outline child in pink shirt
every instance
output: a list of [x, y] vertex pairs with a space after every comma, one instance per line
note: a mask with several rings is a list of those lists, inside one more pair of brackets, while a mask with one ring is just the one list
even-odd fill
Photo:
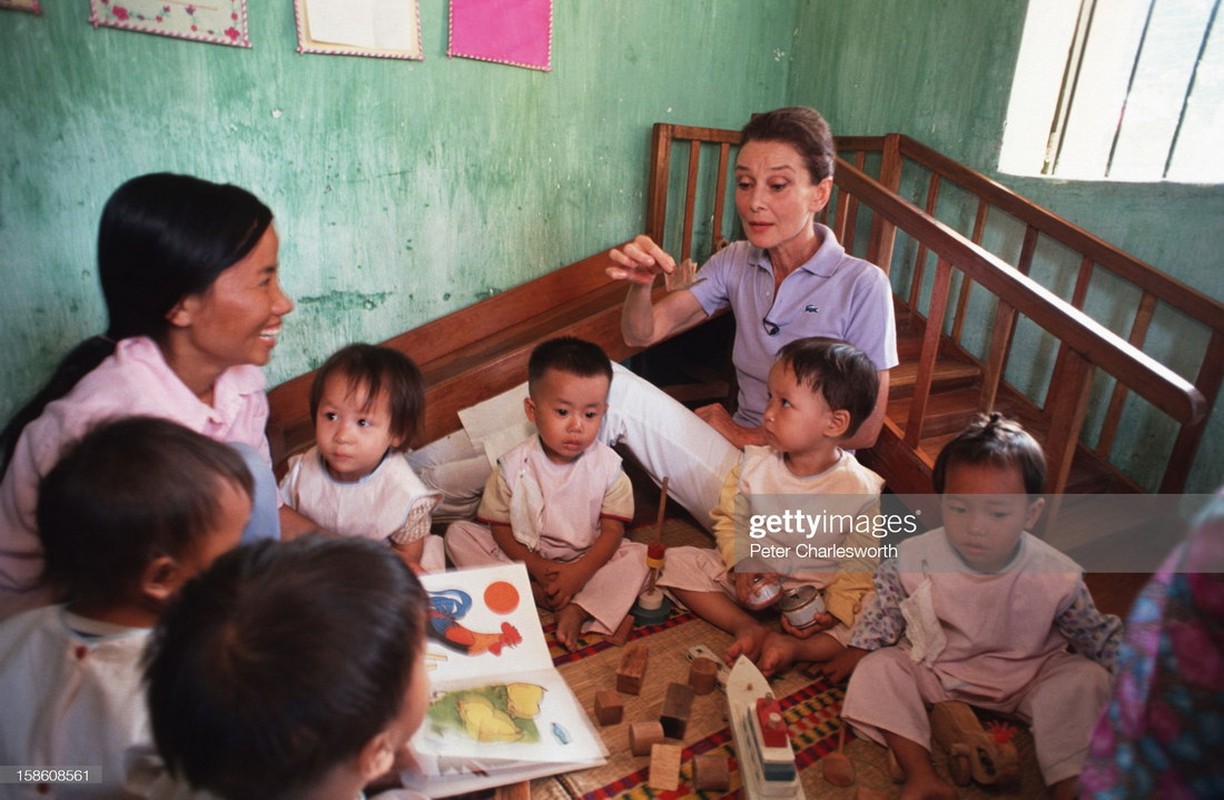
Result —
[[452, 561], [460, 567], [521, 560], [527, 567], [537, 604], [557, 612], [557, 640], [566, 647], [574, 648], [582, 631], [610, 634], [627, 614], [646, 577], [645, 545], [624, 541], [624, 528], [633, 516], [632, 487], [616, 453], [596, 439], [607, 405], [612, 369], [608, 358], [599, 346], [569, 336], [544, 342], [533, 351], [529, 364], [529, 395], [524, 401], [525, 412], [539, 433], [501, 457], [486, 486], [476, 523], [452, 523], [446, 535], [446, 549]]
[[859, 660], [847, 689], [842, 715], [857, 731], [891, 749], [905, 775], [904, 798], [955, 798], [956, 789], [938, 777], [931, 766], [928, 704], [950, 700], [1018, 716], [1030, 724], [1043, 777], [1055, 798], [1074, 798], [1093, 726], [1107, 701], [1120, 638], [1120, 620], [1099, 614], [1076, 563], [1028, 532], [1043, 511], [1046, 468], [1041, 448], [1020, 425], [994, 414], [977, 420], [941, 450], [933, 470], [934, 487], [941, 497], [944, 526], [900, 543], [898, 557], [883, 562], [875, 575], [876, 595], [853, 630], [848, 645]]

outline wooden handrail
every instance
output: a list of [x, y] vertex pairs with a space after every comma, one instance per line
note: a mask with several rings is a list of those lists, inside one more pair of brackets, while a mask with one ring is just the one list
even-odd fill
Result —
[[[1070, 473], [1071, 458], [1082, 448], [1103, 464], [1109, 460], [1130, 392], [1144, 399], [1180, 426], [1159, 485], [1162, 492], [1181, 491], [1224, 380], [1224, 305], [1096, 237], [977, 172], [900, 133], [883, 136], [836, 137], [838, 157], [833, 197], [820, 216], [847, 249], [890, 270], [898, 231], [911, 238], [916, 251], [906, 285], [896, 290], [916, 325], [925, 324], [943, 332], [942, 317], [950, 312], [951, 336], [940, 337], [927, 330], [916, 373], [913, 364], [901, 398], [909, 397], [905, 418], [887, 423], [895, 441], [914, 448], [914, 463], [922, 461], [923, 419], [930, 405], [938, 358], [973, 361], [981, 371], [978, 396], [983, 409], [1009, 404], [1021, 395], [1039, 417], [1029, 420], [1044, 429], [1052, 476], [1062, 485]], [[662, 244], [667, 212], [669, 153], [673, 140], [688, 143], [689, 179], [685, 201], [686, 227], [695, 202], [692, 175], [700, 161], [699, 143], [717, 143], [723, 165], [740, 138], [738, 131], [655, 124], [647, 228]], [[1207, 329], [1209, 340], [1191, 381], [1142, 352], [1157, 306], [1164, 303]], [[1003, 380], [1021, 316], [1056, 340], [1058, 349], [1044, 400], [1036, 400]], [[1106, 272], [1139, 289], [1141, 298], [1134, 325], [1118, 335], [1082, 311], [1094, 275]], [[1028, 277], [1046, 237], [1079, 262], [1070, 303]], [[995, 302], [994, 325], [987, 330], [988, 351], [980, 357], [962, 347], [974, 283], [992, 295]], [[1019, 253], [1000, 258], [981, 245], [997, 214], [1024, 226]], [[973, 231], [961, 231], [936, 217], [942, 186], [965, 192]], [[1107, 373], [1116, 383], [1104, 400], [1104, 420], [1094, 416], [1095, 447], [1082, 434], [1096, 370]], [[945, 291], [958, 291], [958, 298], [935, 297], [925, 273], [932, 255], [938, 266], [937, 279]], [[916, 185], [926, 183], [926, 198], [909, 202], [898, 193], [901, 185]], [[868, 225], [865, 253], [856, 232]], [[917, 168], [929, 176], [917, 180], [905, 171]], [[924, 297], [930, 319], [921, 323]], [[689, 252], [688, 233], [679, 250]]]
[[1224, 313], [1221, 304], [1141, 260], [1115, 247], [1064, 219], [1035, 204], [1004, 186], [960, 164], [915, 140], [902, 136], [902, 153], [919, 163], [942, 172], [999, 208], [1043, 233], [1052, 237], [1130, 282], [1218, 331], [1224, 332]]
[[[1194, 383], [1210, 408], [1215, 405], [1224, 382], [1224, 368], [1217, 359], [1224, 348], [1224, 303], [1197, 291], [1142, 260], [1115, 247], [987, 177], [906, 136], [891, 133], [885, 137], [848, 137], [837, 140], [841, 150], [853, 152], [859, 164], [867, 152], [879, 153], [881, 184], [895, 188], [900, 182], [884, 168], [893, 148], [900, 150], [902, 163], [927, 170], [929, 177], [926, 206], [932, 214], [940, 183], [945, 179], [977, 200], [980, 221], [983, 212], [996, 212], [1025, 226], [1025, 238], [1017, 265], [1025, 272], [1041, 236], [1080, 259], [1070, 303], [1077, 308], [1083, 309], [1092, 276], [1105, 271], [1138, 290], [1140, 298], [1127, 340], [1142, 351], [1158, 305], [1165, 304], [1206, 332], [1208, 340], [1204, 349], [1196, 352]], [[1206, 420], [1181, 426], [1160, 483], [1160, 492], [1180, 492], [1185, 485], [1191, 462], [1205, 431]], [[1110, 459], [1129, 393], [1137, 387], [1120, 380], [1111, 391], [1104, 420], [1099, 423], [1099, 435], [1093, 451], [1102, 459]], [[1067, 355], [1065, 343], [1060, 343], [1054, 372], [1061, 375]], [[960, 328], [953, 332], [953, 341], [960, 342]], [[922, 285], [915, 280], [911, 291], [918, 292]], [[974, 242], [981, 242], [975, 223]], [[920, 273], [924, 266], [919, 260], [915, 269]], [[954, 324], [961, 323], [959, 309]], [[919, 242], [920, 258], [926, 257]], [[1009, 341], [1001, 352], [1005, 355]]]
[[[1217, 331], [1224, 332], [1224, 305], [1130, 254], [1121, 250], [982, 174], [903, 134], [891, 134], [898, 137], [902, 156], [947, 178], [1038, 232], [1054, 239], [1090, 260]], [[884, 151], [886, 137], [838, 137], [838, 147], [850, 151]]]
[[1201, 392], [1190, 382], [1145, 354], [1085, 314], [945, 224], [914, 207], [847, 162], [839, 159], [835, 182], [870, 208], [919, 241], [1002, 301], [1015, 308], [1098, 367], [1119, 378], [1127, 375], [1130, 388], [1182, 424], [1197, 422], [1205, 416], [1208, 406]]

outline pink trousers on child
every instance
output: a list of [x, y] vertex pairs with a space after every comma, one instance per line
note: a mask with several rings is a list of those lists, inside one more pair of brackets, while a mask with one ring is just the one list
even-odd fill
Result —
[[[1079, 774], [1085, 760], [1091, 732], [1110, 694], [1111, 676], [1104, 667], [1082, 656], [1069, 653], [1053, 654], [1031, 682], [1017, 688], [1001, 701], [986, 702], [945, 687], [932, 669], [911, 659], [907, 649], [888, 647], [870, 653], [856, 666], [846, 692], [841, 716], [861, 734], [884, 746], [883, 730], [931, 748], [931, 730], [927, 706], [937, 702], [960, 700], [982, 709], [1015, 715], [1030, 726], [1041, 771], [1047, 786]], [[1007, 686], [1006, 676], [1000, 676], [999, 686]]]
[[[645, 545], [625, 540], [613, 555], [574, 597], [572, 601], [583, 608], [592, 618], [583, 624], [582, 632], [611, 634], [628, 613], [641, 590], [648, 571]], [[446, 552], [452, 562], [458, 568], [514, 563], [497, 544], [488, 528], [476, 522], [461, 521], [450, 524], [445, 537]], [[582, 552], [569, 547], [551, 547], [542, 540], [539, 553], [542, 557], [563, 562], [573, 561], [582, 556]]]

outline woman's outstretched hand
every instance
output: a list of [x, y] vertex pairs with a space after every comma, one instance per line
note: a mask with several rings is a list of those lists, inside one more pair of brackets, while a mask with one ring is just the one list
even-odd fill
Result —
[[656, 274], [671, 274], [676, 268], [676, 261], [648, 236], [640, 235], [622, 248], [613, 248], [608, 255], [615, 265], [606, 268], [605, 273], [614, 280], [625, 280], [646, 286], [653, 284]]
[[746, 445], [764, 445], [768, 442], [762, 427], [751, 428], [738, 424], [724, 406], [719, 403], [713, 403], [696, 409], [694, 413], [701, 419], [717, 431], [737, 448], [742, 450]]

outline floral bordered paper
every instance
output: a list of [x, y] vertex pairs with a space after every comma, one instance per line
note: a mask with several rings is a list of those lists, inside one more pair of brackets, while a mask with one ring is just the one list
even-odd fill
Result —
[[418, 0], [294, 0], [299, 53], [359, 56], [398, 59], [423, 60]]
[[42, 14], [42, 9], [38, 0], [0, 0], [0, 9], [9, 9], [29, 12], [35, 14]]
[[200, 0], [196, 3], [182, 0], [90, 0], [91, 22], [95, 27], [106, 26], [197, 41], [241, 47], [251, 47], [248, 32], [246, 0]]
[[450, 0], [448, 56], [469, 58], [547, 71], [551, 70], [552, 0]]

